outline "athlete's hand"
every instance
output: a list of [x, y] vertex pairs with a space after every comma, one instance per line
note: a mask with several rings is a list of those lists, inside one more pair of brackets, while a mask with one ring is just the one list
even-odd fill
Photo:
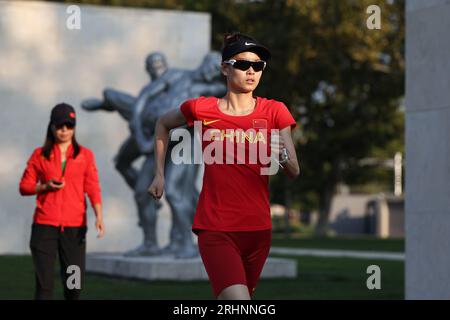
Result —
[[148, 187], [148, 192], [155, 200], [159, 200], [162, 197], [164, 188], [164, 177], [157, 175], [153, 180], [149, 188]]

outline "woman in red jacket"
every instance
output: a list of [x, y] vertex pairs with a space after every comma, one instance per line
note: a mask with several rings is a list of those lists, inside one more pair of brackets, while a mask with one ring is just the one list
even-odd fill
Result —
[[35, 299], [53, 299], [53, 286], [54, 266], [57, 252], [59, 257], [65, 300], [78, 299], [83, 281], [85, 266], [86, 245], [85, 238], [87, 229], [86, 224], [86, 206], [85, 192], [88, 196], [96, 216], [96, 221], [95, 225], [98, 232], [98, 237], [103, 237], [105, 230], [102, 217], [101, 194], [97, 169], [92, 151], [78, 144], [75, 135], [76, 115], [73, 107], [64, 103], [57, 105], [52, 109], [45, 142], [43, 146], [35, 149], [28, 161], [20, 183], [20, 195], [36, 195], [36, 205], [33, 221], [30, 244], [34, 265], [36, 286]]
[[[209, 97], [202, 97], [184, 102], [179, 109], [169, 112], [159, 119], [156, 126], [155, 151], [155, 176], [148, 192], [156, 199], [161, 198], [164, 187], [164, 165], [170, 130], [185, 124], [202, 126], [200, 131], [205, 165], [202, 189], [197, 206], [192, 229], [198, 236], [198, 244], [200, 253], [211, 283], [214, 295], [219, 299], [250, 299], [255, 289], [270, 249], [271, 237], [271, 227], [268, 181], [268, 175], [275, 173], [280, 166], [289, 177], [293, 178], [299, 175], [299, 167], [293, 142], [291, 136], [291, 128], [295, 127], [296, 123], [286, 106], [278, 101], [255, 96], [253, 92], [261, 79], [262, 73], [270, 56], [269, 50], [256, 42], [253, 38], [240, 34], [226, 35], [222, 52], [222, 72], [227, 80], [227, 93], [223, 98]], [[267, 154], [272, 154], [273, 162], [266, 158], [253, 161], [260, 150]]]

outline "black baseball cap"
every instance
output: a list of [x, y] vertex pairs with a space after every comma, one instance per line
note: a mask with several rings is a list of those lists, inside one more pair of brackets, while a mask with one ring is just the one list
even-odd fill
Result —
[[253, 52], [257, 54], [262, 60], [267, 61], [270, 59], [271, 55], [270, 51], [264, 46], [260, 44], [253, 38], [243, 34], [239, 33], [235, 33], [230, 35], [225, 36], [225, 44], [222, 50], [222, 61], [228, 60], [233, 56], [239, 53], [247, 51]]
[[51, 123], [57, 126], [67, 123], [69, 123], [75, 126], [76, 124], [76, 118], [75, 109], [70, 105], [66, 103], [60, 103], [56, 105], [52, 109], [51, 113], [51, 117], [50, 119]]

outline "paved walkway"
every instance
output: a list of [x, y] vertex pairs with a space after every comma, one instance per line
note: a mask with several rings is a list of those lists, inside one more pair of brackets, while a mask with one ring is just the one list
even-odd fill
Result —
[[272, 247], [269, 253], [285, 254], [289, 255], [302, 256], [308, 256], [331, 257], [344, 257], [366, 259], [380, 259], [384, 260], [405, 261], [405, 253], [389, 252], [363, 251], [326, 249], [304, 249], [296, 248], [276, 247]]

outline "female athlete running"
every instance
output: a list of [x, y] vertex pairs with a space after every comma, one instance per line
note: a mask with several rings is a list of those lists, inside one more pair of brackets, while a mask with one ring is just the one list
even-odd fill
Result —
[[260, 149], [275, 153], [275, 161], [289, 177], [294, 178], [299, 175], [299, 167], [293, 142], [291, 136], [291, 129], [295, 127], [296, 123], [286, 106], [278, 101], [255, 96], [253, 92], [257, 87], [270, 56], [269, 50], [250, 37], [237, 33], [225, 36], [222, 54], [222, 71], [227, 83], [227, 93], [223, 98], [209, 97], [202, 97], [185, 101], [178, 109], [168, 112], [159, 119], [156, 125], [155, 150], [155, 177], [148, 191], [156, 199], [161, 199], [164, 187], [164, 166], [170, 130], [183, 125], [201, 124], [202, 149], [205, 166], [202, 189], [199, 198], [192, 228], [193, 232], [198, 235], [198, 243], [200, 254], [211, 283], [214, 295], [219, 299], [250, 299], [254, 292], [270, 248], [271, 238], [271, 224], [268, 183], [268, 174], [263, 174], [263, 169], [268, 167], [268, 162], [260, 160]]

